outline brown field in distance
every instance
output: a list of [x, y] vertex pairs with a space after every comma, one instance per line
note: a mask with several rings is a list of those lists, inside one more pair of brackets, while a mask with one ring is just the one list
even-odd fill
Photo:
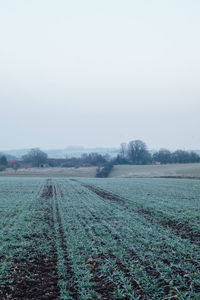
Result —
[[0, 172], [0, 176], [35, 176], [54, 177], [95, 177], [96, 173], [96, 167], [90, 167], [70, 168], [66, 168], [57, 167], [53, 168], [33, 168], [19, 169], [16, 171], [11, 168], [7, 168], [4, 172]]
[[[177, 164], [155, 165], [115, 165], [108, 178], [123, 178], [146, 177], [166, 177], [189, 178], [200, 178], [200, 163], [193, 163], [189, 164]], [[90, 167], [68, 168], [63, 168], [59, 167], [51, 168], [33, 168], [19, 169], [16, 171], [8, 167], [5, 171], [0, 172], [0, 176], [25, 176], [64, 177], [83, 177], [94, 178], [96, 175], [96, 167]]]

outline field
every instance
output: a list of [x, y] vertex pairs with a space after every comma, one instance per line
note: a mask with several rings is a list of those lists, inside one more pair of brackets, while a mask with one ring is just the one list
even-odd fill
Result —
[[109, 176], [110, 177], [118, 178], [125, 177], [162, 177], [193, 178], [200, 178], [200, 163], [190, 163], [186, 164], [177, 164], [155, 165], [115, 165]]
[[125, 179], [54, 178], [48, 179], [44, 177], [26, 178], [0, 177], [0, 299], [141, 299], [200, 299], [200, 187], [200, 180], [178, 179], [160, 179], [151, 178], [145, 179], [133, 178]]
[[[200, 163], [195, 163], [191, 164], [178, 164], [156, 165], [115, 165], [109, 175], [110, 178], [120, 178], [151, 177], [166, 177], [189, 178], [200, 178]], [[16, 171], [11, 168], [8, 168], [4, 171], [0, 172], [0, 177], [10, 176], [13, 177], [27, 176], [34, 177], [32, 176], [39, 177], [80, 177], [95, 178], [96, 174], [96, 167], [90, 167], [70, 168], [56, 167], [52, 168], [35, 168], [19, 169]]]
[[34, 176], [39, 177], [37, 176], [52, 177], [95, 177], [96, 173], [96, 167], [85, 167], [73, 168], [75, 167], [70, 168], [56, 167], [52, 168], [48, 168], [44, 167], [46, 168], [25, 168], [19, 169], [16, 171], [11, 168], [8, 168], [4, 171], [0, 172], [0, 176], [10, 176], [14, 177], [23, 176], [29, 176], [33, 177]]

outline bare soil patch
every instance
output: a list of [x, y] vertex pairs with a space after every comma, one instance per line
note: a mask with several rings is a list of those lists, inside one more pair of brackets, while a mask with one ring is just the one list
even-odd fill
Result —
[[[43, 300], [52, 299], [58, 299], [60, 292], [57, 283], [58, 279], [57, 277], [56, 262], [56, 258], [54, 252], [50, 252], [48, 257], [42, 254], [30, 259], [26, 258], [20, 261], [14, 260], [9, 274], [9, 278], [11, 284], [5, 286], [1, 291], [2, 295], [4, 295], [2, 299], [39, 299]], [[31, 250], [34, 252], [34, 249]]]
[[42, 192], [41, 197], [47, 199], [51, 199], [53, 196], [53, 186], [51, 184], [47, 184], [44, 188]]
[[82, 185], [98, 195], [99, 196], [104, 199], [106, 199], [116, 202], [120, 203], [125, 204], [125, 202], [122, 198], [118, 196], [108, 192], [109, 191], [105, 191], [90, 185], [84, 185], [86, 184]]

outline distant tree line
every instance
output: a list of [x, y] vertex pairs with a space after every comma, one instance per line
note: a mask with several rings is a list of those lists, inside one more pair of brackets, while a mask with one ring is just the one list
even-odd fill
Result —
[[135, 141], [131, 141], [128, 143], [123, 143], [121, 144], [120, 153], [117, 157], [115, 161], [115, 164], [134, 164], [139, 165], [159, 163], [161, 164], [180, 163], [191, 163], [200, 162], [200, 156], [196, 153], [192, 151], [190, 152], [182, 150], [177, 150], [173, 152], [170, 151], [166, 149], [160, 149], [160, 150], [153, 153], [153, 154], [149, 151], [148, 150], [146, 145], [143, 141], [139, 140], [133, 140]]
[[54, 159], [48, 158], [47, 154], [39, 149], [40, 148], [34, 148], [36, 149], [32, 149], [25, 155], [22, 158], [24, 162], [29, 163], [34, 167], [42, 167], [46, 165], [46, 164], [51, 167], [69, 167], [67, 168], [73, 167], [77, 168], [82, 167], [87, 167], [96, 166], [97, 168], [96, 176], [99, 177], [107, 177], [113, 167], [113, 163], [109, 155], [102, 155], [98, 153], [91, 153], [87, 154], [85, 153], [80, 157], [76, 157], [61, 159]]
[[96, 153], [84, 154], [80, 157], [74, 157], [62, 159], [56, 159], [48, 158], [48, 155], [44, 152], [42, 151], [38, 148], [34, 148], [29, 151], [26, 155], [22, 156], [22, 160], [26, 163], [30, 163], [33, 167], [42, 167], [47, 164], [51, 167], [74, 167], [78, 168], [79, 167], [100, 166], [104, 166], [110, 159], [109, 155], [103, 155]]
[[[177, 150], [172, 152], [166, 149], [161, 149], [153, 153], [148, 150], [147, 146], [144, 141], [140, 140], [134, 140], [127, 143], [122, 143], [120, 147], [120, 151], [116, 158], [112, 158], [108, 155], [102, 155], [98, 153], [85, 153], [80, 157], [74, 157], [62, 159], [56, 159], [48, 158], [47, 154], [38, 148], [31, 149], [27, 154], [22, 157], [23, 162], [29, 163], [34, 167], [41, 167], [45, 166], [56, 167], [73, 167], [77, 168], [82, 167], [88, 167], [93, 166], [97, 167], [96, 177], [107, 177], [112, 169], [114, 165], [121, 164], [133, 164], [137, 165], [156, 164], [184, 163], [193, 163], [200, 162], [200, 156], [194, 152], [190, 152], [182, 150]], [[5, 155], [0, 158], [0, 166], [4, 166], [4, 169], [7, 165], [7, 161]]]
[[162, 149], [157, 152], [155, 152], [152, 156], [152, 161], [154, 162], [158, 162], [162, 164], [177, 163], [191, 163], [200, 162], [200, 157], [197, 153], [193, 152], [190, 152], [182, 150], [177, 150], [173, 152], [168, 151], [170, 150], [164, 149]]
[[90, 154], [85, 153], [80, 157], [65, 158], [65, 163], [61, 166], [66, 167], [80, 167], [99, 166], [103, 166], [108, 162], [110, 158], [109, 155], [102, 155], [98, 153], [88, 153]]

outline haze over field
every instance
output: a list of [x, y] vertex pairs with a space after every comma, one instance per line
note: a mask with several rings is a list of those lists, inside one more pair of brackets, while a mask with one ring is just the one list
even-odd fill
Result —
[[94, 1], [90, 0], [60, 1], [45, 0], [41, 1], [11, 0], [9, 1], [0, 1], [0, 34], [1, 38], [0, 55], [0, 104], [1, 114], [0, 121], [1, 135], [0, 150], [37, 147], [45, 149], [64, 148], [69, 145], [82, 145], [88, 147], [118, 147], [120, 143], [138, 139], [144, 140], [150, 148], [189, 149], [200, 149], [199, 129], [200, 93], [199, 85], [200, 71], [200, 41], [198, 37], [200, 28], [200, 2], [193, 0], [161, 1], [157, 0], [149, 1], [117, 1], [111, 0]]

